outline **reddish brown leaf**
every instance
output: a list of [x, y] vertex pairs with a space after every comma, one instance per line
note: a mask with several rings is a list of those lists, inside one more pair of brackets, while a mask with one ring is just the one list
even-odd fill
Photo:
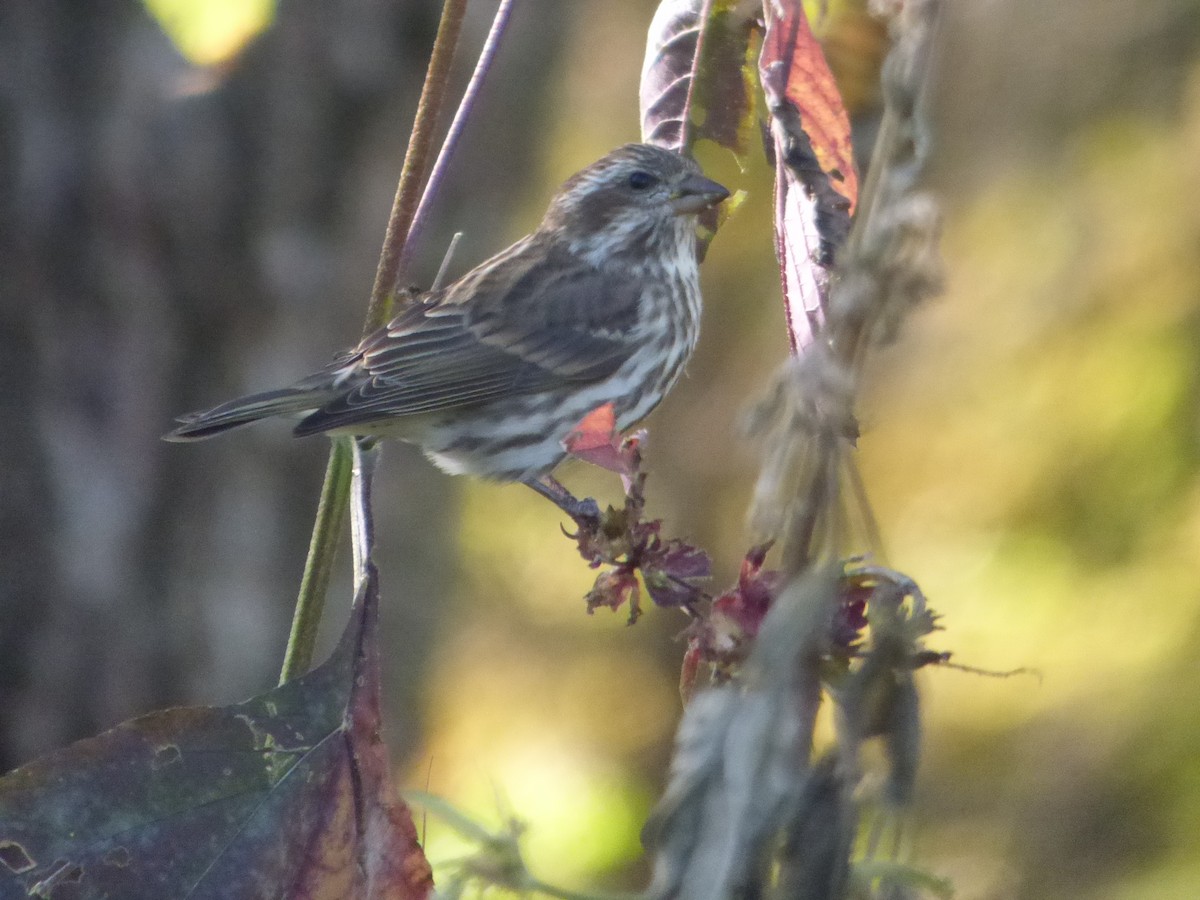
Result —
[[627, 465], [621, 454], [622, 438], [616, 429], [614, 403], [608, 402], [588, 413], [572, 430], [562, 442], [564, 449], [573, 456], [610, 471], [626, 474]]
[[607, 402], [588, 413], [574, 428], [563, 441], [564, 446], [568, 452], [576, 455], [594, 449], [612, 445], [617, 434], [616, 430], [614, 406], [612, 402]]
[[379, 677], [376, 629], [377, 587], [372, 567], [340, 645], [328, 661], [305, 676], [241, 704], [218, 708], [184, 708], [155, 712], [40, 758], [0, 779], [0, 897], [165, 899], [169, 898], [347, 898], [355, 900], [426, 898], [433, 883], [409, 813], [391, 785], [386, 751], [379, 737]]
[[848, 213], [853, 213], [858, 193], [858, 180], [854, 160], [849, 118], [840, 93], [823, 51], [812, 31], [800, 0], [766, 0], [764, 7], [767, 29], [760, 61], [760, 71], [764, 86], [776, 99], [781, 93], [793, 104], [801, 117], [803, 130], [810, 143], [820, 170], [830, 178], [832, 187], [849, 202]]
[[628, 493], [640, 462], [640, 445], [644, 437], [644, 431], [640, 431], [624, 439], [616, 429], [614, 408], [612, 402], [608, 402], [588, 413], [575, 427], [562, 442], [564, 449], [573, 456], [620, 475]]
[[752, 59], [752, 40], [759, 2], [749, 0], [661, 0], [649, 30], [640, 90], [643, 141], [690, 154], [696, 141], [707, 138], [741, 156], [746, 153], [753, 130], [754, 73]]
[[632, 568], [627, 566], [620, 567], [602, 572], [596, 579], [592, 589], [586, 597], [587, 610], [590, 615], [598, 608], [605, 607], [616, 611], [628, 601], [629, 607], [629, 624], [635, 623], [640, 616], [640, 591], [636, 575]]
[[766, 31], [759, 63], [760, 76], [771, 119], [771, 134], [776, 166], [775, 226], [777, 254], [793, 352], [799, 352], [811, 343], [823, 323], [830, 273], [838, 249], [846, 238], [858, 189], [847, 115], [825, 57], [810, 28], [800, 0], [764, 0]]
[[738, 671], [751, 651], [763, 620], [772, 605], [781, 585], [782, 577], [779, 571], [762, 569], [766, 555], [771, 546], [770, 542], [750, 548], [743, 561], [737, 584], [712, 602], [711, 607], [697, 617], [685, 632], [688, 640], [680, 682], [681, 692], [686, 702], [694, 688], [702, 664], [708, 664], [717, 680], [726, 680]]
[[757, 636], [762, 621], [774, 600], [782, 581], [782, 574], [774, 570], [763, 570], [762, 566], [772, 543], [768, 542], [752, 548], [748, 551], [741, 566], [737, 585], [719, 597], [714, 603], [713, 610], [729, 617], [746, 637], [752, 639]]

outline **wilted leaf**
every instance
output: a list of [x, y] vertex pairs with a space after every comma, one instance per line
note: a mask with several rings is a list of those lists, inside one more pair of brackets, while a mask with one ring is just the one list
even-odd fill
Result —
[[677, 582], [664, 573], [652, 570], [643, 570], [643, 575], [648, 593], [657, 605], [664, 606], [682, 606], [695, 600], [697, 595], [697, 590], [695, 586]]
[[708, 578], [711, 574], [711, 560], [706, 552], [696, 547], [686, 544], [676, 538], [666, 542], [654, 563], [655, 567], [677, 579], [699, 579]]
[[752, 547], [743, 560], [737, 584], [716, 598], [709, 609], [697, 617], [687, 630], [688, 643], [681, 683], [685, 699], [691, 694], [701, 661], [709, 665], [718, 681], [725, 681], [735, 674], [753, 648], [754, 641], [781, 585], [781, 572], [770, 570], [764, 571], [762, 567], [771, 542]]
[[173, 709], [149, 714], [42, 757], [0, 779], [0, 898], [120, 898], [124, 900], [283, 898], [425, 898], [433, 884], [409, 814], [390, 783], [386, 750], [379, 737], [377, 618], [377, 583], [370, 566], [342, 641], [330, 660], [302, 677], [248, 701], [227, 707]]
[[625, 439], [616, 429], [614, 405], [608, 402], [589, 412], [562, 441], [562, 446], [571, 455], [621, 476], [626, 492], [630, 490], [640, 462], [640, 445], [644, 439], [645, 431], [639, 431]]
[[597, 577], [591, 590], [585, 598], [588, 614], [593, 613], [597, 608], [605, 607], [616, 611], [627, 602], [629, 603], [629, 624], [635, 623], [640, 616], [640, 591], [636, 575], [632, 567], [623, 566], [610, 570], [604, 571]]
[[813, 722], [819, 705], [820, 685], [812, 657], [823, 640], [824, 618], [835, 585], [824, 575], [792, 584], [772, 607], [740, 688], [729, 685], [695, 694], [679, 726], [667, 788], [647, 823], [642, 839], [654, 853], [653, 876], [647, 895], [658, 899], [721, 900], [731, 897], [768, 896], [766, 887], [773, 875], [772, 851], [777, 845], [779, 832], [808, 779]]
[[829, 753], [816, 762], [787, 824], [779, 854], [779, 895], [794, 900], [824, 900], [835, 897], [848, 897], [845, 887], [850, 874], [851, 857], [858, 821], [857, 810], [852, 800], [852, 790], [848, 788], [846, 767], [837, 753]]
[[755, 86], [752, 38], [760, 4], [757, 0], [662, 0], [652, 21], [648, 35], [640, 89], [640, 100], [643, 141], [689, 154], [696, 141], [707, 138], [741, 156], [746, 153], [753, 130]]
[[857, 741], [880, 736], [889, 768], [885, 789], [890, 804], [903, 806], [911, 802], [920, 755], [921, 707], [912, 672], [928, 658], [922, 640], [936, 628], [936, 616], [928, 607], [919, 586], [908, 576], [879, 566], [848, 566], [841, 580], [842, 597], [855, 605], [865, 600], [870, 609], [870, 640], [866, 649], [856, 651], [861, 663], [839, 682], [833, 693], [844, 732]]
[[593, 520], [575, 519], [579, 529], [569, 536], [576, 542], [579, 552], [591, 567], [612, 566], [600, 573], [586, 599], [589, 614], [602, 606], [616, 610], [628, 602], [630, 625], [641, 615], [638, 572], [652, 600], [660, 606], [675, 606], [691, 610], [705, 594], [695, 582], [709, 577], [712, 562], [704, 551], [673, 538], [664, 539], [661, 534], [662, 520], [643, 521], [645, 474], [640, 470], [643, 431], [623, 440], [615, 428], [613, 404], [609, 402], [587, 414], [562, 443], [571, 455], [620, 474], [626, 494], [624, 504], [619, 508], [610, 507]]
[[824, 321], [830, 273], [837, 251], [846, 238], [858, 190], [847, 115], [825, 57], [810, 28], [800, 0], [764, 0], [766, 31], [759, 63], [760, 78], [768, 106], [776, 168], [775, 224], [777, 252], [793, 352], [799, 352], [811, 342]]

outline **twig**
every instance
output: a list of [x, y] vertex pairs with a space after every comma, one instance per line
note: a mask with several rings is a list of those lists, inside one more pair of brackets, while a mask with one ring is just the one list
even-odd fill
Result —
[[459, 243], [463, 236], [463, 232], [456, 232], [453, 236], [448, 246], [436, 276], [430, 287], [430, 291], [436, 291], [443, 287], [448, 275], [450, 265]]
[[465, 15], [467, 0], [445, 0], [401, 174], [381, 253], [364, 327], [365, 335], [383, 326], [390, 317], [392, 302], [398, 284], [404, 275], [404, 257], [432, 147], [436, 125], [442, 108], [451, 64]]
[[280, 679], [282, 684], [306, 672], [310, 666], [337, 548], [337, 538], [342, 530], [350, 487], [351, 455], [350, 438], [334, 438], [318, 506], [313, 532], [302, 578]]
[[[458, 40], [467, 0], [445, 0], [441, 17], [382, 250], [366, 320], [367, 333], [384, 323], [391, 308], [392, 288], [400, 275], [400, 254], [407, 240], [434, 137], [434, 128], [444, 99], [449, 67]], [[317, 633], [338, 544], [345, 527], [351, 470], [351, 450], [349, 439], [337, 438], [333, 443], [293, 617], [292, 629], [281, 672], [281, 684], [305, 672], [311, 667]]]
[[400, 282], [423, 233], [433, 201], [443, 181], [463, 131], [473, 109], [481, 87], [490, 70], [509, 20], [515, 0], [502, 0], [497, 10], [477, 63], [430, 174], [429, 179], [409, 227], [408, 240], [400, 250], [398, 271], [392, 284], [393, 294], [404, 287]]
[[351, 517], [355, 588], [356, 594], [368, 577], [375, 541], [374, 534], [374, 522], [371, 501], [374, 472], [378, 465], [379, 449], [377, 441], [367, 438], [358, 438], [353, 441], [353, 457]]

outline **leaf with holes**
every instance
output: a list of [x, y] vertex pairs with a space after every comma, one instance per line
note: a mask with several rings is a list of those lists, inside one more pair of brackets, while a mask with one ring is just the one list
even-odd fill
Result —
[[243, 703], [221, 708], [179, 708], [152, 713], [42, 757], [0, 779], [0, 898], [118, 898], [133, 900], [172, 898], [426, 898], [433, 885], [410, 815], [391, 784], [386, 750], [380, 738], [376, 579], [373, 567], [358, 597], [347, 630], [331, 659], [306, 675]]
[[837, 253], [846, 237], [859, 190], [850, 137], [849, 119], [825, 57], [811, 29], [800, 0], [764, 0], [765, 32], [759, 64], [760, 78], [767, 103], [776, 170], [775, 207], [775, 236], [792, 350], [799, 353], [813, 341], [824, 321], [830, 275]]
[[755, 0], [662, 0], [650, 26], [640, 85], [640, 101], [643, 141], [690, 154], [697, 140], [709, 139], [742, 157], [746, 154], [754, 129], [754, 102], [756, 83], [753, 61], [755, 23], [761, 4]]

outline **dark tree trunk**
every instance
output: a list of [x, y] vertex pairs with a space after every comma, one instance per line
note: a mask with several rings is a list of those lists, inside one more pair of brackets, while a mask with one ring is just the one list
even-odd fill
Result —
[[[269, 687], [280, 662], [325, 456], [324, 441], [292, 441], [285, 427], [262, 426], [210, 444], [182, 447], [159, 441], [174, 415], [305, 374], [356, 339], [440, 3], [362, 0], [281, 5], [273, 27], [219, 72], [191, 68], [134, 0], [12, 0], [0, 7], [0, 457], [0, 769], [151, 708], [172, 704], [228, 702]], [[415, 722], [414, 692], [452, 567], [453, 486], [406, 448], [389, 451], [381, 491], [385, 617], [395, 638], [388, 671], [393, 721]], [[528, 90], [519, 73], [544, 64], [551, 47], [518, 29], [495, 85], [509, 97]], [[532, 105], [525, 99], [512, 110], [494, 98], [475, 125], [490, 141], [530, 142]], [[482, 183], [459, 178], [445, 197], [451, 212], [469, 195], [473, 210], [490, 190], [511, 193], [513, 178]], [[492, 9], [473, 9], [459, 63], [474, 52]], [[484, 141], [465, 147], [459, 171], [485, 170]], [[349, 598], [334, 588], [329, 618], [339, 626]], [[538, 3], [542, 29], [558, 5]], [[484, 212], [471, 225], [484, 230], [498, 223]], [[427, 268], [436, 266], [436, 235], [429, 245]], [[414, 733], [396, 735], [407, 749]]]

